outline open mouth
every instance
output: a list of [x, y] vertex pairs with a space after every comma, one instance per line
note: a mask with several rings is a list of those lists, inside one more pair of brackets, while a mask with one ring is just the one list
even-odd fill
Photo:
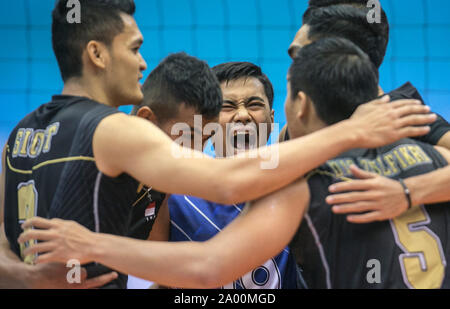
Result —
[[257, 135], [258, 137], [256, 126], [248, 126], [244, 127], [236, 127], [231, 129], [229, 136], [229, 140], [230, 144], [235, 148], [233, 149], [240, 151], [244, 151], [257, 148]]

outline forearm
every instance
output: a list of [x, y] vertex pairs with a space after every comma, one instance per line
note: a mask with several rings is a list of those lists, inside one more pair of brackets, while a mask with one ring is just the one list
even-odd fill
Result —
[[448, 132], [439, 140], [438, 145], [439, 146], [443, 147], [450, 150], [450, 132]]
[[187, 288], [214, 288], [231, 282], [279, 253], [289, 242], [297, 229], [303, 215], [309, 202], [309, 192], [306, 181], [300, 180], [282, 190], [256, 201], [220, 233], [208, 241], [203, 243], [191, 242], [170, 243], [142, 242], [108, 235], [94, 234], [92, 244], [100, 244], [91, 246], [92, 252], [91, 259], [125, 273], [137, 276], [163, 285]]
[[450, 166], [443, 168], [438, 170], [431, 173], [426, 174], [405, 179], [405, 183], [409, 189], [411, 193], [412, 204], [415, 206], [420, 205], [438, 203], [443, 202], [450, 201], [450, 192], [449, 188], [450, 182]]
[[[230, 166], [220, 173], [222, 176], [220, 180], [221, 184], [233, 194], [227, 204], [239, 203], [256, 199], [262, 196], [276, 191], [286, 186], [328, 160], [356, 146], [358, 138], [355, 132], [353, 132], [347, 127], [347, 123], [340, 123], [316, 132], [281, 144], [277, 144], [265, 149], [259, 151], [270, 152], [258, 156], [258, 159], [244, 161], [232, 160], [228, 161]], [[266, 163], [263, 158], [277, 158], [277, 163], [276, 168], [261, 169], [262, 164]], [[252, 158], [252, 153], [246, 156]]]
[[[159, 184], [153, 186], [158, 190], [180, 194], [187, 194], [196, 196], [220, 203], [227, 204], [238, 203], [256, 199], [284, 187], [313, 169], [344, 151], [354, 147], [358, 139], [354, 130], [350, 130], [347, 122], [343, 122], [298, 139], [281, 144], [259, 149], [246, 153], [244, 158], [231, 158], [216, 160], [204, 158], [194, 159], [181, 159], [159, 164], [160, 173], [169, 177], [159, 178]], [[264, 169], [262, 168], [270, 162], [274, 164]], [[163, 189], [157, 185], [164, 185]]]
[[0, 289], [24, 289], [29, 288], [29, 276], [31, 273], [29, 266], [19, 261], [13, 260], [0, 254]]
[[[30, 266], [24, 263], [10, 250], [9, 245], [3, 236], [3, 235], [0, 235], [0, 289], [19, 289], [28, 288], [28, 285], [31, 273], [31, 269]], [[0, 227], [3, 231], [2, 225]], [[1, 234], [4, 232], [0, 232]]]
[[208, 288], [205, 276], [207, 274], [213, 275], [214, 267], [210, 268], [206, 258], [209, 254], [204, 243], [188, 242], [173, 243], [154, 241], [142, 241], [130, 239], [103, 234], [95, 234], [96, 240], [102, 242], [100, 245], [93, 248], [92, 259], [102, 264], [110, 267], [120, 272], [135, 276], [150, 281], [156, 282], [161, 285], [168, 286], [191, 288]]

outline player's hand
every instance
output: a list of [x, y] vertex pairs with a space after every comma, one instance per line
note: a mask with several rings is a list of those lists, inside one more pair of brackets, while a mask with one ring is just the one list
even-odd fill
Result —
[[93, 262], [92, 251], [95, 246], [95, 234], [79, 224], [72, 221], [66, 221], [58, 219], [52, 219], [50, 220], [36, 217], [26, 221], [22, 226], [25, 231], [19, 236], [18, 243], [24, 243], [31, 240], [36, 240], [41, 242], [29, 247], [24, 251], [25, 256], [29, 255], [40, 254], [35, 260], [35, 264], [49, 263], [53, 262], [65, 264], [72, 259], [79, 261], [81, 265]]
[[420, 101], [414, 100], [401, 100], [389, 103], [389, 96], [384, 97], [359, 106], [349, 121], [353, 124], [354, 130], [359, 130], [360, 134], [358, 148], [374, 148], [393, 143], [404, 138], [422, 136], [430, 132], [429, 124], [433, 123], [438, 117], [434, 114], [430, 114], [430, 107], [423, 105]]
[[401, 184], [397, 181], [372, 173], [364, 171], [353, 165], [350, 169], [357, 180], [353, 180], [332, 185], [329, 189], [333, 195], [328, 196], [326, 200], [328, 204], [333, 205], [332, 211], [336, 214], [352, 214], [347, 217], [348, 222], [361, 224], [392, 219], [397, 217], [407, 211], [408, 207], [408, 202]]
[[67, 275], [70, 270], [71, 269], [62, 264], [53, 263], [49, 264], [43, 264], [32, 266], [30, 266], [32, 275], [30, 277], [31, 279], [29, 283], [30, 288], [35, 289], [93, 289], [101, 287], [118, 278], [118, 274], [115, 272], [108, 273], [91, 279], [87, 279], [87, 272], [85, 268], [80, 268], [80, 283], [75, 283], [71, 284], [67, 279]]

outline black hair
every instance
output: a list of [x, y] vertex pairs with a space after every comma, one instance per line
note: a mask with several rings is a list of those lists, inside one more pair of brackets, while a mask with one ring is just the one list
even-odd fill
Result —
[[386, 13], [382, 9], [380, 23], [369, 23], [368, 19], [368, 15], [371, 9], [361, 3], [368, 3], [360, 0], [311, 0], [310, 5], [303, 17], [303, 23], [310, 26], [308, 36], [310, 40], [315, 40], [326, 37], [342, 37], [351, 41], [368, 54], [372, 62], [379, 68], [383, 62], [386, 52], [389, 40], [389, 25]]
[[62, 78], [64, 82], [73, 77], [80, 77], [82, 74], [82, 53], [89, 41], [96, 40], [102, 42], [108, 46], [112, 43], [114, 37], [123, 31], [124, 25], [120, 13], [124, 13], [132, 16], [135, 11], [135, 5], [133, 0], [79, 0], [80, 6], [81, 18], [80, 23], [70, 23], [68, 20], [68, 15], [72, 8], [67, 6], [68, 0], [58, 0], [52, 13], [52, 42], [53, 48], [60, 70]]
[[260, 67], [252, 63], [248, 62], [228, 62], [216, 66], [212, 68], [212, 69], [220, 83], [233, 81], [242, 78], [255, 78], [259, 80], [263, 86], [266, 95], [269, 101], [269, 105], [272, 110], [274, 98], [274, 93], [273, 86], [269, 79], [262, 71]]
[[319, 118], [329, 126], [350, 117], [359, 105], [372, 100], [378, 96], [378, 70], [362, 50], [350, 41], [342, 38], [324, 38], [302, 48], [294, 59], [289, 71], [289, 77], [293, 100], [301, 90], [312, 100]]
[[151, 72], [144, 84], [143, 89], [144, 99], [141, 105], [134, 107], [132, 114], [136, 114], [140, 107], [145, 106], [149, 106], [156, 115], [159, 121], [166, 121], [177, 114], [180, 104], [185, 103], [187, 106], [194, 107], [198, 113], [207, 118], [211, 119], [218, 116], [221, 110], [223, 102], [222, 94], [219, 83], [207, 63], [183, 52], [169, 55]]

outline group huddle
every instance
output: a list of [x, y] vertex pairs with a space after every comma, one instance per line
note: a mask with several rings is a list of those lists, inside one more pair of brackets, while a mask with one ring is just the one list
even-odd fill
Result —
[[[156, 283], [153, 287], [257, 289], [404, 288], [434, 289], [450, 287], [450, 273], [446, 268], [450, 250], [447, 239], [450, 234], [450, 193], [447, 187], [450, 180], [450, 125], [446, 120], [430, 111], [414, 86], [408, 82], [397, 89], [385, 93], [380, 87], [379, 72], [389, 42], [389, 23], [383, 10], [379, 22], [368, 22], [369, 9], [365, 0], [310, 0], [302, 25], [288, 50], [292, 63], [288, 71], [285, 109], [287, 124], [279, 136], [279, 142], [267, 147], [274, 123], [274, 91], [271, 81], [258, 65], [247, 62], [226, 62], [210, 68], [206, 62], [184, 53], [171, 54], [152, 71], [142, 87], [139, 82], [148, 66], [139, 51], [143, 37], [133, 17], [135, 6], [132, 0], [110, 1], [81, 1], [82, 24], [67, 24], [67, 0], [58, 0], [53, 12], [52, 43], [64, 83], [63, 92], [25, 117], [12, 132], [3, 150], [0, 211], [0, 288], [128, 288], [134, 287], [134, 276]], [[66, 281], [66, 262], [74, 260], [83, 265], [82, 281], [75, 284]], [[213, 159], [201, 152], [210, 139], [217, 155]], [[130, 115], [122, 114], [117, 108], [124, 105], [135, 105]]]

